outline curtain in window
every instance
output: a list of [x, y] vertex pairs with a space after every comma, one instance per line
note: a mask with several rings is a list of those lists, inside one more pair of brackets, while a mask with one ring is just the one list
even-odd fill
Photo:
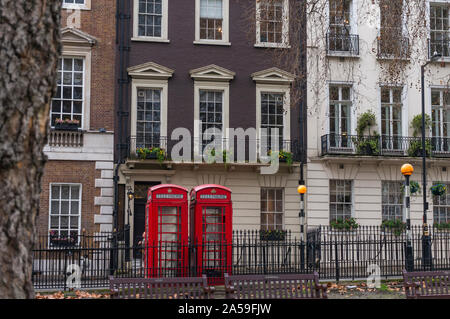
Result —
[[222, 0], [201, 0], [200, 7], [200, 14], [201, 18], [216, 19], [222, 19], [223, 15], [222, 13], [222, 9], [223, 3], [222, 5]]

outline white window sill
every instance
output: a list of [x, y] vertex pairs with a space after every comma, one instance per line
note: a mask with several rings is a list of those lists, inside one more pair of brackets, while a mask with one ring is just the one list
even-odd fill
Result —
[[[434, 63], [450, 63], [450, 56], [446, 57], [443, 57], [438, 59], [434, 61], [431, 62]], [[430, 59], [427, 60], [430, 61]]]
[[90, 10], [92, 9], [85, 4], [63, 4], [62, 7], [62, 9], [77, 10]]
[[281, 48], [290, 49], [291, 47], [290, 45], [281, 43], [256, 43], [254, 46], [254, 47], [259, 48]]
[[230, 42], [216, 41], [198, 40], [197, 40], [193, 42], [194, 44], [205, 45], [210, 45], [227, 46], [231, 46], [231, 44]]
[[360, 58], [360, 56], [355, 54], [352, 54], [348, 52], [342, 51], [332, 51], [334, 52], [329, 52], [327, 53], [327, 57], [331, 57], [346, 58]]
[[132, 36], [131, 41], [146, 42], [151, 42], [166, 43], [170, 43], [170, 40], [168, 39], [157, 38], [145, 37], [133, 37]]

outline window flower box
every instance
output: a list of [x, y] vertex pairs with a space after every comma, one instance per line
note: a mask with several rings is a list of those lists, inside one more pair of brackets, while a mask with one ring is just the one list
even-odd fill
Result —
[[386, 220], [382, 222], [381, 227], [384, 231], [388, 232], [388, 231], [396, 236], [400, 236], [406, 229], [406, 223], [399, 219], [395, 219], [397, 220]]
[[74, 131], [78, 131], [80, 123], [78, 120], [67, 120], [69, 119], [64, 120], [60, 119], [56, 119], [54, 129], [55, 127], [55, 130]]
[[58, 236], [51, 233], [50, 234], [50, 244], [54, 247], [67, 247], [76, 246], [78, 242], [77, 236], [76, 235], [66, 236]]
[[342, 219], [332, 220], [330, 223], [331, 228], [332, 230], [343, 231], [350, 231], [358, 229], [359, 225], [354, 218], [345, 218], [344, 220]]
[[137, 157], [141, 159], [150, 159], [157, 160], [161, 163], [166, 160], [166, 153], [164, 149], [156, 147], [151, 147], [153, 148], [138, 148], [136, 151]]
[[281, 230], [261, 230], [260, 233], [260, 240], [269, 241], [284, 241], [286, 238], [286, 233], [288, 232]]
[[288, 165], [292, 165], [293, 161], [293, 154], [290, 152], [282, 150], [277, 152], [272, 152], [271, 149], [268, 153], [268, 156], [273, 160], [277, 158], [278, 157], [279, 162], [283, 163], [287, 163]]

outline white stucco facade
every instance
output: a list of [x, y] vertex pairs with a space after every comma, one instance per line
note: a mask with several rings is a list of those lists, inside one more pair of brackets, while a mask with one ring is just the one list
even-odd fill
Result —
[[[329, 24], [330, 11], [328, 1], [323, 0], [313, 13], [308, 14], [308, 112], [307, 217], [308, 225], [328, 225], [330, 221], [330, 180], [351, 180], [351, 214], [361, 225], [380, 225], [382, 221], [382, 182], [391, 181], [402, 182], [404, 179], [400, 172], [400, 168], [405, 162], [414, 165], [415, 171], [411, 179], [422, 186], [421, 167], [421, 157], [408, 157], [408, 146], [401, 147], [401, 154], [357, 155], [350, 145], [337, 145], [338, 152], [330, 152], [330, 133], [342, 133], [356, 136], [357, 116], [371, 109], [376, 117], [376, 125], [371, 128], [371, 132], [383, 133], [382, 120], [381, 88], [401, 88], [401, 119], [397, 125], [399, 137], [413, 137], [413, 132], [410, 125], [413, 117], [421, 113], [421, 66], [429, 60], [428, 51], [428, 40], [430, 36], [430, 4], [427, 0], [424, 7], [416, 10], [411, 3], [403, 9], [409, 12], [407, 17], [403, 17], [403, 35], [409, 37], [410, 57], [402, 61], [378, 58], [378, 43], [380, 35], [380, 12], [379, 1], [365, 0], [352, 0], [349, 7], [350, 17], [349, 26], [350, 34], [359, 36], [359, 53], [339, 52], [335, 50], [327, 50], [327, 35], [330, 29]], [[450, 78], [450, 57], [442, 57], [436, 62], [432, 62], [426, 67], [425, 78], [425, 108], [428, 115], [432, 113], [431, 98], [432, 90], [447, 91]], [[450, 158], [432, 156], [428, 161], [428, 183], [427, 188], [429, 207], [428, 213], [429, 223], [433, 224], [433, 198], [429, 190], [432, 183], [437, 181], [450, 183]], [[330, 99], [330, 89], [332, 85], [350, 88], [350, 96], [347, 102], [349, 114], [345, 119], [334, 119], [335, 113], [330, 112]], [[421, 224], [423, 209], [422, 195], [412, 196], [411, 217], [413, 224]], [[450, 1], [436, 1], [431, 4], [437, 4], [448, 8]], [[337, 143], [345, 139], [351, 145], [353, 140], [344, 136]], [[430, 130], [426, 134], [430, 137], [435, 136]], [[426, 18], [426, 28], [422, 21]], [[334, 123], [339, 123], [337, 130]], [[392, 64], [396, 65], [387, 71]], [[449, 151], [446, 145], [444, 151]]]

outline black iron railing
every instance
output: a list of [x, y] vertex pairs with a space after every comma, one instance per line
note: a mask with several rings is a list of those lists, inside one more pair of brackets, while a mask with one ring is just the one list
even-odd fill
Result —
[[410, 58], [410, 49], [409, 38], [405, 37], [390, 38], [385, 38], [381, 36], [377, 40], [377, 57], [383, 59], [399, 59], [404, 60]]
[[328, 33], [326, 38], [327, 46], [327, 55], [341, 54], [345, 54], [353, 56], [359, 56], [359, 35], [347, 34], [349, 35], [338, 34], [332, 33]]
[[[404, 246], [406, 239], [404, 232], [378, 226], [361, 226], [350, 231], [336, 230], [326, 225], [308, 230], [306, 242], [302, 242], [287, 231], [283, 237], [268, 238], [259, 231], [234, 231], [231, 243], [213, 242], [200, 244], [173, 242], [146, 243], [142, 240], [128, 247], [123, 233], [103, 233], [96, 235], [81, 235], [78, 245], [55, 247], [49, 244], [48, 236], [42, 236], [33, 251], [33, 281], [35, 289], [66, 289], [72, 286], [76, 268], [79, 273], [79, 283], [82, 288], [99, 288], [109, 286], [108, 278], [111, 274], [116, 277], [170, 277], [207, 275], [212, 282], [220, 283], [225, 272], [236, 274], [257, 274], [308, 273], [317, 271], [322, 279], [338, 280], [344, 279], [367, 278], [369, 267], [378, 266], [382, 277], [401, 276], [405, 263], [405, 255]], [[436, 270], [450, 270], [450, 232], [431, 227], [432, 257], [432, 268]], [[422, 230], [421, 226], [412, 226], [412, 233], [414, 252], [414, 268], [422, 269]], [[202, 256], [203, 262], [199, 263], [198, 256]]]
[[[422, 141], [420, 137], [384, 136], [366, 136], [348, 135], [328, 134], [321, 137], [321, 155], [349, 155], [372, 156], [401, 156], [418, 157], [422, 156]], [[427, 156], [438, 157], [450, 157], [450, 138], [433, 137], [426, 139], [426, 148]]]
[[440, 40], [434, 40], [428, 39], [428, 56], [430, 60], [435, 54], [439, 54], [443, 57], [450, 57], [450, 31], [447, 35], [447, 37]]
[[[179, 140], [171, 140], [170, 138], [158, 136], [146, 136], [145, 138], [131, 137], [129, 138], [127, 155], [129, 159], [158, 159], [158, 152], [164, 155], [159, 159], [169, 160], [174, 160], [172, 152], [173, 148], [178, 144], [176, 151], [176, 156], [183, 159], [184, 162], [194, 161], [194, 159], [206, 162], [223, 162], [227, 163], [250, 162], [266, 162], [270, 160], [270, 156], [274, 154], [276, 147], [271, 151], [271, 141], [264, 141], [260, 139], [228, 139], [224, 138], [214, 142], [214, 145], [207, 147], [212, 141], [205, 141], [200, 138], [190, 138], [182, 149]], [[301, 157], [301, 145], [299, 140], [280, 140], [277, 146], [280, 160], [284, 161], [286, 157], [290, 158], [294, 161], [300, 161]], [[153, 148], [158, 148], [153, 153], [149, 152]]]

